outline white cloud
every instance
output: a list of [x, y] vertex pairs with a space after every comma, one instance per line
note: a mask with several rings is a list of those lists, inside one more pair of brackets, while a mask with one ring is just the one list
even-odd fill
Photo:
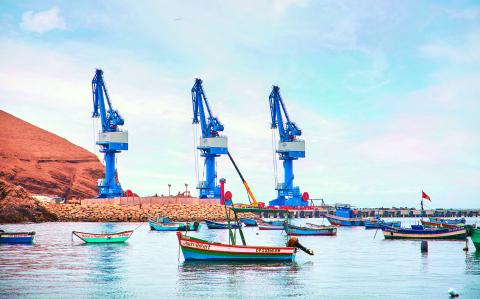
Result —
[[66, 29], [66, 25], [65, 21], [62, 16], [59, 15], [59, 8], [54, 6], [48, 10], [39, 12], [29, 11], [25, 12], [22, 16], [22, 20], [20, 26], [23, 30], [28, 31], [35, 32], [41, 34], [56, 29], [62, 30]]

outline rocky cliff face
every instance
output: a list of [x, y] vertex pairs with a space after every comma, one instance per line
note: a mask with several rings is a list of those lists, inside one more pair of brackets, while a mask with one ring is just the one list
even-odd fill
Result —
[[14, 185], [0, 179], [0, 223], [36, 222], [53, 221], [59, 220], [58, 219], [57, 215], [49, 211], [27, 193], [22, 187]]
[[73, 197], [82, 198], [96, 197], [97, 193], [96, 181], [104, 175], [104, 168], [96, 156], [88, 151], [71, 143], [65, 139], [35, 126], [0, 110], [0, 178], [9, 183], [22, 187], [31, 194], [48, 195], [69, 198]]

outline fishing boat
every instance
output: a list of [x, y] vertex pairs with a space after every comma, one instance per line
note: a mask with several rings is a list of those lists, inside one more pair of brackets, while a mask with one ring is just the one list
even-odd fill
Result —
[[76, 231], [72, 231], [72, 234], [76, 236], [82, 240], [86, 243], [122, 243], [128, 240], [131, 235], [132, 235], [134, 231], [132, 230], [128, 230], [130, 231], [125, 231], [111, 234], [105, 233], [98, 234], [81, 232]]
[[471, 230], [470, 236], [471, 240], [475, 247], [477, 251], [480, 251], [480, 228], [475, 228]]
[[284, 219], [276, 219], [274, 218], [270, 219], [266, 218], [262, 218], [262, 223], [273, 226], [279, 226], [283, 227], [283, 225], [286, 220]]
[[324, 217], [328, 219], [328, 220], [332, 225], [341, 226], [364, 226], [364, 219], [356, 215], [356, 211], [353, 210], [350, 205], [346, 204], [335, 204], [336, 210], [335, 215], [331, 215], [327, 214]]
[[[205, 219], [204, 221], [209, 229], [228, 229], [229, 227], [229, 223], [227, 222], [222, 222], [212, 221]], [[231, 227], [236, 229], [240, 227], [241, 226], [237, 223], [230, 223]]]
[[195, 231], [199, 228], [199, 223], [197, 222], [170, 222], [168, 218], [162, 217], [155, 219], [150, 219], [148, 222], [150, 226], [151, 230], [162, 231]]
[[427, 221], [422, 219], [421, 222], [423, 226], [433, 228], [453, 228], [461, 226], [463, 226], [466, 224], [454, 224], [442, 223]]
[[417, 239], [428, 240], [432, 239], [445, 240], [465, 240], [467, 235], [467, 231], [465, 227], [445, 228], [426, 228], [421, 225], [412, 225], [412, 228], [400, 228], [390, 227], [386, 226], [382, 227], [385, 239]]
[[266, 224], [259, 224], [258, 226], [259, 230], [280, 230], [280, 231], [284, 230], [284, 227], [283, 226], [279, 226]]
[[429, 221], [435, 223], [442, 223], [454, 225], [457, 224], [464, 224], [466, 223], [466, 219], [462, 217], [463, 218], [455, 218], [455, 219], [436, 217], [429, 217]]
[[34, 243], [35, 239], [35, 232], [6, 232], [2, 230], [0, 230], [0, 243], [9, 244], [30, 244]]
[[375, 218], [371, 219], [365, 219], [364, 221], [365, 229], [379, 229], [383, 226], [397, 227], [401, 227], [401, 221], [386, 221], [382, 219], [378, 218]]
[[[261, 261], [290, 262], [294, 261], [297, 249], [299, 249], [313, 256], [313, 251], [302, 246], [295, 237], [290, 238], [285, 246], [247, 246], [245, 238], [240, 225], [238, 228], [239, 235], [241, 239], [242, 245], [237, 245], [237, 235], [232, 227], [233, 220], [228, 227], [229, 231], [229, 244], [216, 243], [196, 238], [177, 232], [177, 236], [185, 261], [197, 260], [204, 261], [232, 261], [255, 262]], [[238, 219], [237, 212], [241, 213], [252, 212], [259, 212], [260, 210], [256, 208], [238, 208], [230, 207], [229, 209], [234, 212], [234, 220]], [[227, 219], [229, 217], [227, 212]]]
[[251, 226], [249, 227], [255, 226], [259, 225], [258, 224], [256, 220], [252, 218], [240, 218], [240, 222], [244, 224], [246, 226]]
[[298, 226], [285, 222], [284, 227], [286, 234], [292, 236], [335, 236], [337, 233], [337, 227], [333, 226], [326, 226], [318, 225], [307, 223], [307, 226]]

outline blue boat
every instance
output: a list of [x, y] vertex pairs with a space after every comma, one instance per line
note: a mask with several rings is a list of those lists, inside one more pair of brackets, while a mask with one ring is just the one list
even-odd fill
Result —
[[452, 219], [436, 217], [429, 217], [429, 222], [435, 223], [438, 224], [442, 224], [455, 225], [464, 224], [466, 223], [466, 219], [464, 218], [460, 218]]
[[258, 225], [256, 220], [252, 218], [240, 218], [240, 222], [244, 224], [246, 226], [256, 226]]
[[335, 236], [337, 233], [337, 227], [333, 226], [326, 226], [307, 223], [307, 226], [298, 226], [290, 224], [286, 222], [284, 224], [284, 229], [287, 235], [292, 236]]
[[365, 219], [364, 223], [365, 227], [365, 229], [380, 229], [384, 226], [397, 227], [401, 227], [401, 221], [386, 221], [382, 219], [378, 218], [374, 218], [376, 219]]
[[341, 226], [364, 226], [364, 219], [357, 216], [353, 209], [352, 210], [350, 205], [346, 204], [336, 204], [336, 210], [335, 215], [329, 215], [327, 214], [323, 217], [327, 218], [332, 225]]
[[[212, 221], [205, 219], [204, 221], [209, 229], [228, 229], [229, 227], [228, 223], [226, 222], [220, 222]], [[231, 228], [233, 229], [237, 229], [241, 226], [240, 225], [232, 221], [230, 223]]]
[[156, 220], [150, 219], [148, 222], [150, 226], [151, 230], [162, 231], [195, 231], [199, 228], [199, 223], [197, 222], [171, 222], [168, 218], [164, 217], [161, 217]]
[[465, 240], [467, 236], [467, 231], [466, 227], [444, 228], [426, 228], [421, 225], [412, 225], [411, 228], [398, 228], [390, 227], [386, 226], [382, 227], [385, 239], [416, 239], [427, 240], [431, 239], [446, 240]]
[[262, 221], [264, 224], [272, 226], [283, 226], [286, 220], [284, 219], [273, 219], [263, 218]]
[[2, 230], [0, 230], [0, 243], [11, 244], [30, 244], [34, 243], [35, 239], [35, 232], [5, 232]]

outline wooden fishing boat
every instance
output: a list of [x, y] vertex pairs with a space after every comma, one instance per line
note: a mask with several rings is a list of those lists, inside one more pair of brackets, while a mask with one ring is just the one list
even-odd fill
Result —
[[429, 222], [438, 223], [443, 223], [453, 225], [460, 224], [464, 224], [466, 223], [466, 219], [464, 218], [455, 218], [453, 219], [449, 218], [433, 217], [429, 217]]
[[99, 234], [80, 232], [76, 231], [72, 231], [72, 234], [76, 236], [82, 240], [86, 243], [122, 243], [128, 240], [131, 235], [132, 235], [134, 231], [132, 230], [128, 230], [130, 231], [126, 231], [115, 233], [110, 234], [106, 233]]
[[397, 228], [401, 227], [401, 221], [386, 221], [382, 219], [365, 219], [364, 221], [365, 229], [379, 229], [383, 226], [397, 227]]
[[284, 223], [284, 228], [287, 235], [296, 236], [335, 236], [337, 233], [337, 227], [333, 226], [324, 226], [307, 223], [307, 226], [298, 226], [288, 223]]
[[150, 226], [151, 230], [162, 231], [195, 231], [197, 230], [199, 226], [199, 222], [172, 222], [168, 221], [167, 223], [163, 222], [156, 221], [152, 219], [151, 218], [148, 222]]
[[259, 224], [258, 226], [259, 230], [280, 230], [280, 231], [284, 230], [283, 226], [279, 226], [266, 224]]
[[477, 251], [480, 251], [480, 228], [475, 228], [471, 230], [470, 236], [471, 240], [475, 247]]
[[340, 226], [364, 226], [364, 222], [363, 218], [357, 216], [356, 211], [353, 210], [350, 205], [346, 204], [336, 204], [335, 206], [336, 208], [335, 215], [327, 215], [323, 216], [333, 225]]
[[193, 260], [216, 261], [248, 261], [252, 262], [261, 261], [284, 261], [289, 262], [294, 261], [297, 248], [300, 248], [310, 254], [314, 253], [310, 250], [306, 249], [295, 239], [291, 241], [285, 247], [271, 246], [257, 246], [235, 245], [231, 245], [212, 242], [184, 235], [177, 231], [178, 242], [186, 261]]
[[384, 235], [385, 239], [419, 239], [428, 240], [432, 239], [445, 240], [465, 240], [467, 235], [466, 227], [444, 228], [425, 228], [421, 225], [412, 225], [412, 228], [397, 228], [384, 226], [382, 228]]
[[[212, 221], [205, 219], [204, 221], [209, 229], [228, 229], [229, 227], [229, 226], [228, 222], [222, 222]], [[241, 226], [237, 223], [231, 222], [230, 224], [232, 228], [238, 228]]]
[[258, 224], [256, 220], [252, 218], [240, 218], [240, 222], [244, 224], [246, 226], [251, 226], [249, 227], [255, 226], [259, 225]]
[[34, 243], [35, 239], [35, 232], [6, 232], [2, 230], [0, 230], [0, 243], [9, 244], [30, 244]]
[[363, 226], [365, 221], [361, 218], [349, 218], [341, 217], [333, 215], [327, 215], [323, 216], [333, 225], [340, 226]]
[[262, 218], [262, 223], [263, 223], [267, 225], [275, 226], [279, 226], [283, 227], [283, 225], [286, 220], [284, 219], [274, 219]]
[[422, 219], [421, 222], [423, 226], [433, 228], [452, 228], [464, 226], [464, 224], [454, 224], [442, 223], [427, 221]]

